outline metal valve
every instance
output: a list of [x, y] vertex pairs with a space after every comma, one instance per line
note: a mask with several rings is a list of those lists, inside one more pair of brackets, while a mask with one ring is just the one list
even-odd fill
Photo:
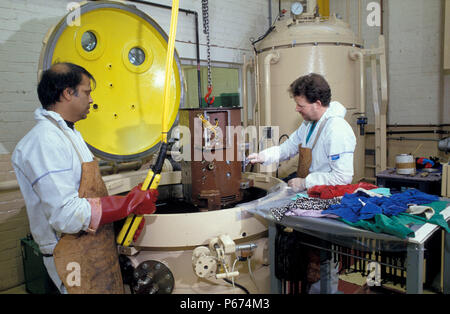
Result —
[[364, 135], [365, 133], [365, 126], [368, 122], [366, 121], [368, 121], [367, 117], [362, 116], [357, 119], [357, 125], [361, 126], [360, 127], [360, 135]]

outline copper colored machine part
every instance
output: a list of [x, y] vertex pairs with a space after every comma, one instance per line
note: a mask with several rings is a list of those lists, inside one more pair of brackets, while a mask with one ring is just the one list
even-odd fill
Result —
[[[232, 205], [242, 200], [241, 179], [242, 164], [239, 158], [238, 139], [232, 127], [241, 126], [241, 113], [240, 108], [196, 108], [192, 109], [180, 109], [180, 125], [190, 128], [191, 139], [190, 141], [191, 159], [181, 161], [182, 175], [182, 181], [185, 199], [198, 207], [201, 211], [216, 210]], [[207, 156], [214, 156], [214, 158], [204, 158]], [[230, 133], [234, 140], [230, 140]], [[233, 156], [227, 160], [227, 156]], [[194, 128], [194, 123], [198, 124]]]

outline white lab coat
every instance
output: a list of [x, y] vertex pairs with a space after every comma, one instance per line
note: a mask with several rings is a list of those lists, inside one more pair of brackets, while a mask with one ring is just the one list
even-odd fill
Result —
[[[92, 161], [93, 157], [82, 137], [78, 131], [70, 129], [58, 113], [39, 108], [34, 111], [37, 123], [33, 128], [17, 145], [12, 155], [12, 164], [25, 202], [32, 235], [43, 254], [52, 254], [53, 250], [60, 238], [60, 233], [76, 233], [82, 230], [86, 231], [89, 225], [91, 217], [91, 208], [87, 198], [78, 198], [78, 192], [81, 176], [81, 162], [73, 145], [60, 129], [59, 129], [44, 116], [52, 116], [70, 137], [77, 148], [84, 162]], [[55, 268], [53, 257], [44, 257], [44, 261], [50, 276], [60, 290], [62, 285]]]
[[298, 145], [302, 143], [302, 147], [311, 148], [314, 142], [321, 123], [328, 119], [321, 133], [315, 146], [312, 151], [312, 162], [309, 170], [310, 174], [306, 178], [306, 189], [316, 185], [343, 185], [352, 183], [353, 173], [353, 156], [356, 145], [356, 138], [351, 127], [345, 119], [346, 110], [344, 106], [336, 101], [330, 103], [329, 107], [319, 120], [307, 144], [306, 137], [312, 125], [312, 122], [303, 121], [299, 128], [290, 135], [289, 139], [279, 146], [271, 147], [261, 152], [260, 155], [264, 161], [263, 165], [268, 165], [275, 162], [280, 162], [288, 159], [298, 154]]

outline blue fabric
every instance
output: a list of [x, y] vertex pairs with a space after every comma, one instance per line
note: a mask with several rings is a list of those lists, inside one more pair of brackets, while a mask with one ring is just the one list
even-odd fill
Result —
[[388, 217], [382, 214], [377, 214], [373, 219], [363, 220], [353, 223], [341, 218], [342, 221], [352, 226], [372, 231], [373, 232], [390, 234], [398, 237], [404, 239], [408, 237], [415, 237], [415, 233], [411, 228], [412, 225], [420, 225], [427, 223], [435, 224], [441, 227], [450, 233], [450, 229], [447, 222], [440, 212], [447, 207], [447, 202], [443, 201], [438, 201], [422, 205], [431, 207], [436, 211], [432, 218], [428, 220], [424, 217], [417, 215], [413, 215], [406, 213], [402, 213], [397, 216]]
[[420, 205], [439, 200], [438, 196], [427, 194], [416, 189], [410, 189], [404, 192], [396, 194], [390, 197], [371, 197], [363, 192], [359, 192], [352, 194], [345, 194], [340, 204], [332, 205], [327, 209], [322, 211], [323, 214], [334, 214], [350, 222], [356, 222], [360, 220], [370, 219], [379, 214], [383, 214], [387, 216], [396, 216], [406, 211], [409, 204], [413, 204]]

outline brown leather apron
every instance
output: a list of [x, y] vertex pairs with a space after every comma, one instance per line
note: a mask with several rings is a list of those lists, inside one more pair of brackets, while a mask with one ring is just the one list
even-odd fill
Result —
[[[82, 231], [76, 234], [63, 234], [56, 246], [53, 252], [54, 260], [57, 272], [69, 294], [124, 294], [123, 284], [119, 262], [118, 252], [116, 246], [113, 225], [112, 223], [100, 227], [95, 234]], [[80, 186], [78, 192], [80, 198], [93, 198], [97, 197], [108, 196], [107, 190], [99, 169], [98, 162], [94, 160], [90, 162], [83, 162], [81, 156], [76, 147], [70, 138], [65, 132], [53, 119], [49, 119], [60, 128], [72, 143], [82, 163], [82, 168]]]
[[309, 169], [311, 165], [312, 161], [312, 151], [315, 146], [322, 131], [328, 119], [325, 119], [321, 124], [318, 130], [316, 135], [315, 140], [311, 148], [303, 148], [301, 143], [298, 147], [299, 153], [298, 165], [297, 172], [297, 177], [302, 178], [306, 178], [306, 177], [309, 173]]

